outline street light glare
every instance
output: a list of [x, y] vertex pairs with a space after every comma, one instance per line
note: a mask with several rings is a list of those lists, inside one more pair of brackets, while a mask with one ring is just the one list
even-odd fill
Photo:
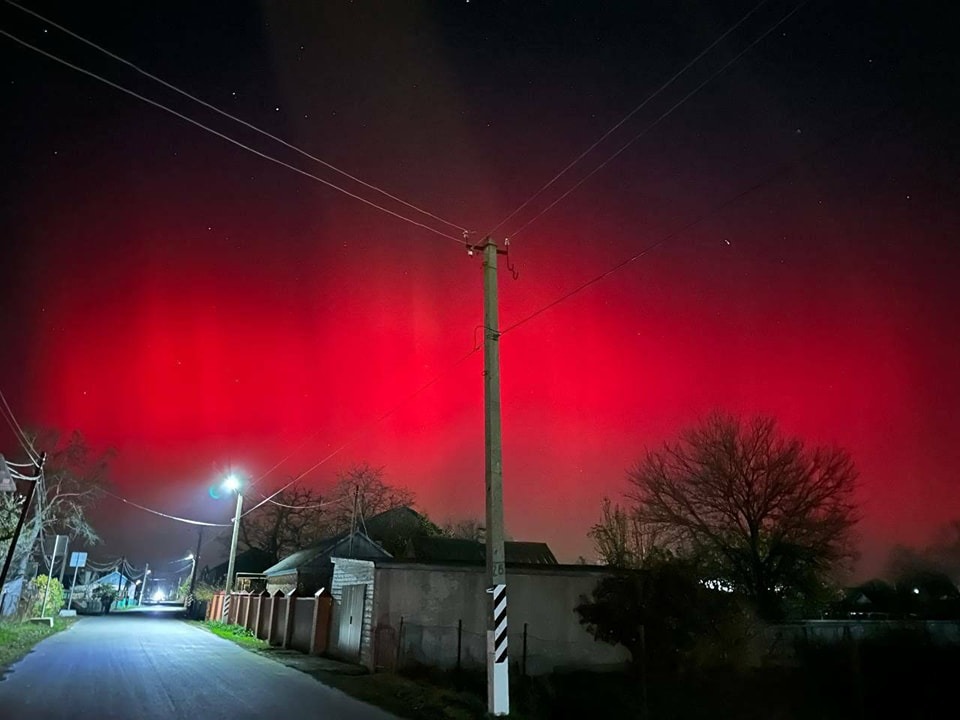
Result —
[[240, 487], [240, 481], [238, 477], [232, 474], [225, 479], [223, 484], [224, 488], [230, 491], [237, 491]]

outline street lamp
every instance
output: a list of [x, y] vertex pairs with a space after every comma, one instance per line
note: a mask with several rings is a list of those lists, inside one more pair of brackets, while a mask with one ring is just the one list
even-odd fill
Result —
[[239, 530], [240, 517], [242, 512], [243, 496], [241, 490], [241, 481], [236, 475], [231, 474], [223, 482], [223, 488], [228, 491], [237, 493], [237, 500], [235, 514], [233, 521], [233, 529], [225, 587], [225, 591], [228, 596], [233, 588], [234, 572]]
[[144, 569], [145, 571], [144, 577], [142, 583], [138, 579], [137, 584], [140, 585], [140, 589], [139, 598], [137, 604], [138, 606], [142, 606], [143, 595], [145, 591], [148, 579], [151, 573], [148, 567]]

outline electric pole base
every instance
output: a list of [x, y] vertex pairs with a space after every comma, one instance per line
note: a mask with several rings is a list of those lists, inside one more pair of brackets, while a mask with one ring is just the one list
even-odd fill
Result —
[[488, 631], [487, 673], [488, 681], [488, 713], [494, 716], [504, 716], [509, 715], [509, 666], [505, 658], [502, 662], [495, 662], [494, 641], [494, 635], [493, 631]]

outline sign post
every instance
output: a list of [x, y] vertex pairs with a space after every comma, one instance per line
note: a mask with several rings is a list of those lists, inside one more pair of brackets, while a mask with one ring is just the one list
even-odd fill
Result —
[[44, 594], [41, 609], [40, 618], [44, 617], [50, 586], [52, 580], [53, 570], [58, 552], [62, 546], [65, 551], [66, 549], [67, 536], [60, 535], [56, 535], [46, 582], [44, 589]]
[[87, 559], [87, 552], [74, 552], [71, 554], [69, 566], [74, 568], [74, 572], [73, 581], [71, 585], [67, 609], [70, 610], [72, 605], [72, 598], [79, 568], [85, 567]]

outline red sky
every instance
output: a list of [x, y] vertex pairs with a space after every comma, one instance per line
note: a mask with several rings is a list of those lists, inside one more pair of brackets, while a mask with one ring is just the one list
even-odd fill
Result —
[[[893, 542], [924, 543], [960, 510], [953, 474], [960, 461], [960, 342], [957, 338], [957, 205], [950, 202], [956, 154], [944, 149], [939, 104], [917, 105], [902, 52], [917, 38], [905, 36], [890, 50], [886, 15], [857, 36], [819, 41], [801, 62], [793, 54], [822, 22], [844, 23], [817, 3], [782, 38], [764, 46], [524, 232], [510, 245], [519, 280], [502, 273], [502, 326], [510, 325], [788, 163], [793, 169], [632, 264], [502, 337], [505, 499], [508, 532], [518, 539], [546, 540], [563, 561], [590, 554], [587, 533], [604, 495], [619, 496], [628, 466], [710, 410], [773, 414], [789, 434], [849, 448], [861, 472], [863, 574], [876, 573]], [[270, 489], [349, 440], [349, 446], [305, 480], [320, 489], [352, 461], [386, 466], [387, 480], [416, 490], [420, 507], [436, 520], [483, 513], [482, 357], [476, 354], [382, 423], [372, 421], [469, 351], [481, 318], [481, 265], [451, 242], [386, 217], [8, 43], [8, 99], [26, 133], [4, 147], [16, 173], [1, 195], [17, 280], [7, 291], [6, 337], [21, 337], [4, 359], [0, 380], [23, 424], [81, 430], [95, 447], [116, 447], [115, 483], [128, 498], [187, 516], [224, 521], [231, 511], [212, 504], [204, 490], [229, 465], [257, 477], [308, 438], [306, 445], [260, 486]], [[472, 229], [492, 226], [645, 96], [666, 74], [625, 72], [644, 56], [613, 28], [619, 18], [596, 17], [600, 47], [529, 42], [499, 63], [517, 71], [498, 88], [496, 69], [478, 74], [479, 57], [455, 42], [465, 33], [493, 33], [494, 48], [510, 47], [491, 16], [474, 25], [452, 10], [426, 23], [436, 54], [388, 34], [380, 59], [365, 34], [325, 19], [338, 41], [313, 60], [305, 55], [325, 35], [293, 30], [297, 17], [264, 15], [267, 28], [225, 30], [200, 53], [223, 72], [195, 69], [164, 43], [136, 44], [174, 31], [116, 17], [98, 39], [163, 75], [225, 105], [236, 86], [246, 98], [231, 110], [268, 125], [275, 102], [284, 116], [274, 132]], [[193, 532], [110, 504], [103, 514], [105, 553], [139, 555], [156, 562], [192, 545]], [[701, 34], [684, 41], [699, 49], [744, 11], [733, 3], [722, 18], [693, 10]], [[659, 38], [694, 21], [682, 13], [663, 26], [636, 21]], [[260, 43], [233, 67], [223, 53], [253, 36]], [[531, 85], [522, 81], [559, 57], [566, 64]], [[351, 58], [338, 87], [330, 59]], [[331, 75], [309, 86], [304, 63]], [[674, 71], [691, 53], [656, 60]], [[540, 32], [570, 30], [566, 16]], [[59, 15], [87, 33], [81, 18]], [[893, 99], [894, 113], [873, 119]]]

